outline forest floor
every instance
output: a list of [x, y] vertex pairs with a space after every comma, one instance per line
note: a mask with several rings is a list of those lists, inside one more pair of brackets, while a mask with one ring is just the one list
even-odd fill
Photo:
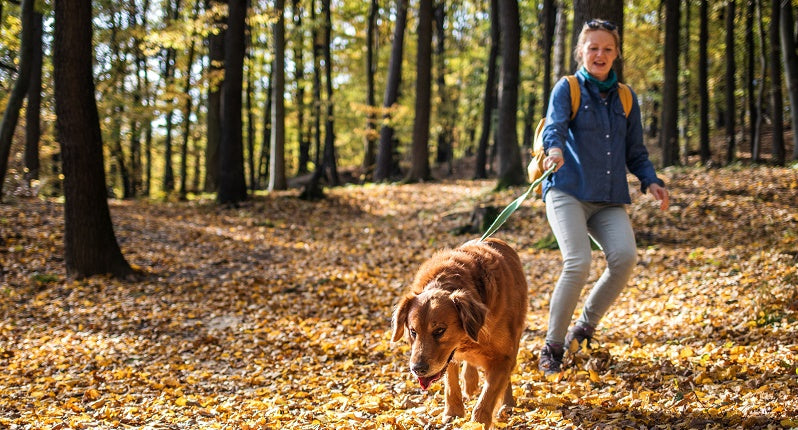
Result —
[[[207, 200], [181, 203], [111, 200], [115, 231], [126, 258], [143, 274], [135, 282], [99, 277], [76, 281], [64, 278], [62, 202], [24, 198], [0, 207], [0, 429], [118, 428], [477, 429], [466, 418], [442, 424], [443, 388], [439, 382], [424, 392], [408, 371], [406, 343], [390, 343], [391, 309], [422, 261], [441, 248], [454, 247], [479, 235], [453, 235], [477, 205], [506, 206], [523, 188], [492, 192], [495, 181], [455, 180], [433, 183], [350, 186], [327, 190], [328, 199], [316, 202], [299, 201], [296, 190], [259, 195], [236, 209], [224, 209]], [[517, 406], [499, 419], [496, 427], [513, 429], [546, 428], [798, 428], [798, 170], [790, 168], [732, 167], [720, 169], [676, 168], [662, 171], [673, 197], [666, 213], [632, 181], [633, 204], [628, 208], [637, 233], [639, 262], [632, 281], [601, 324], [592, 350], [568, 355], [562, 377], [547, 381], [536, 367], [545, 332], [549, 297], [560, 267], [560, 252], [545, 246], [551, 237], [540, 200], [528, 200], [497, 233], [519, 251], [529, 283], [529, 314], [513, 381]], [[600, 252], [595, 252], [592, 283], [604, 268]]]

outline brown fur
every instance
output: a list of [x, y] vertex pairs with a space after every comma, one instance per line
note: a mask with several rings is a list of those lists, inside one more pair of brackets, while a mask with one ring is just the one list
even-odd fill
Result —
[[510, 377], [515, 366], [527, 308], [527, 286], [519, 256], [508, 244], [496, 238], [485, 241], [471, 241], [455, 249], [441, 251], [421, 265], [409, 290], [398, 302], [393, 315], [393, 341], [397, 341], [406, 335], [411, 344], [410, 367], [424, 389], [446, 372], [444, 420], [464, 416], [464, 407], [459, 380], [460, 362], [467, 364], [464, 373], [467, 394], [474, 395], [478, 385], [478, 374], [473, 367], [482, 369], [485, 373], [485, 383], [471, 419], [483, 423], [488, 429], [496, 412], [499, 396], [503, 395], [503, 406], [514, 407]]

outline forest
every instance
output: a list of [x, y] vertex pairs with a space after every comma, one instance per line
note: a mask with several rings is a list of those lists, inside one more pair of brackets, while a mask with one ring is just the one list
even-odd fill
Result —
[[[116, 428], [479, 429], [468, 417], [443, 423], [443, 384], [422, 391], [408, 370], [408, 346], [390, 341], [391, 311], [420, 264], [436, 252], [477, 237], [485, 226], [476, 215], [502, 209], [525, 190], [535, 123], [545, 114], [553, 84], [576, 69], [572, 49], [582, 23], [597, 17], [615, 22], [622, 37], [621, 56], [613, 69], [638, 97], [649, 154], [671, 195], [671, 207], [663, 213], [629, 175], [638, 260], [632, 279], [600, 327], [590, 348], [566, 355], [565, 371], [552, 380], [538, 371], [538, 351], [544, 341], [551, 290], [559, 275], [561, 256], [539, 199], [527, 199], [495, 234], [518, 250], [529, 287], [529, 310], [513, 381], [516, 406], [498, 417], [496, 428], [798, 428], [798, 135], [798, 29], [796, 0], [611, 0], [473, 1], [227, 0], [0, 0], [0, 389], [0, 428]], [[606, 264], [596, 249], [589, 284], [596, 282]]]

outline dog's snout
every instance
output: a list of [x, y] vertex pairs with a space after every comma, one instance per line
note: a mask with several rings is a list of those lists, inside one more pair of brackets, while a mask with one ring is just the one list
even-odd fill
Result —
[[417, 375], [425, 375], [429, 370], [429, 364], [425, 362], [418, 362], [414, 363], [411, 363], [411, 371]]

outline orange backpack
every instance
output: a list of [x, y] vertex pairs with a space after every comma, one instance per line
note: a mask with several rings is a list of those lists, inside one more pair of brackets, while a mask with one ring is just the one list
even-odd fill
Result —
[[[542, 132], [545, 124], [545, 115], [538, 123], [534, 136], [533, 150], [532, 153], [533, 157], [527, 168], [528, 180], [531, 183], [540, 178], [546, 170], [543, 167], [543, 160], [547, 157], [543, 148]], [[581, 92], [577, 78], [573, 75], [569, 75], [565, 77], [568, 81], [570, 89], [571, 101], [571, 115], [570, 119], [573, 120], [578, 112], [581, 98]], [[618, 92], [626, 117], [629, 116], [633, 103], [631, 90], [627, 85], [618, 82]], [[542, 183], [533, 190], [536, 195], [540, 196], [542, 191]]]

